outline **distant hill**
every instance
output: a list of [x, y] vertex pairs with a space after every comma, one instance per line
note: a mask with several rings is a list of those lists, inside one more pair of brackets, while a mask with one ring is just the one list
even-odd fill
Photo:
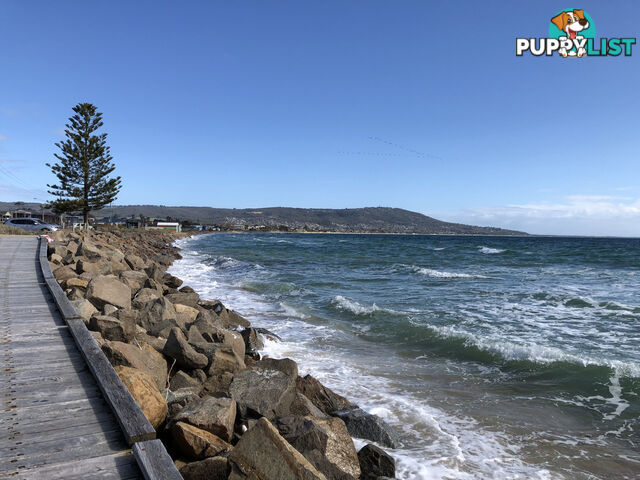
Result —
[[[294, 230], [343, 232], [447, 234], [458, 235], [525, 235], [527, 233], [493, 227], [483, 227], [445, 222], [414, 212], [397, 208], [375, 207], [348, 209], [312, 209], [277, 207], [246, 209], [226, 209], [205, 207], [147, 205], [125, 205], [108, 207], [93, 213], [98, 218], [127, 218], [143, 216], [148, 218], [163, 219], [169, 217], [175, 220], [242, 229], [253, 228], [271, 230]], [[34, 216], [40, 214], [40, 204], [25, 202], [0, 202], [0, 213], [17, 209], [33, 211]]]
[[96, 212], [97, 216], [112, 217], [126, 217], [142, 215], [146, 217], [163, 218], [170, 217], [174, 219], [187, 220], [198, 223], [235, 226], [239, 227], [262, 226], [272, 229], [283, 227], [293, 230], [382, 233], [410, 233], [488, 235], [522, 235], [526, 233], [492, 227], [481, 227], [445, 222], [414, 212], [397, 208], [374, 207], [349, 209], [311, 209], [276, 207], [248, 209], [223, 209], [207, 207], [192, 207], [145, 205], [134, 205], [130, 206], [116, 206]]

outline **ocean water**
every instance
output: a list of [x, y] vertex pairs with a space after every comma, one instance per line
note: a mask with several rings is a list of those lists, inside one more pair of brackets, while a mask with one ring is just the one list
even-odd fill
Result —
[[338, 392], [385, 419], [401, 436], [400, 448], [388, 451], [396, 458], [398, 479], [640, 479], [640, 239], [464, 237], [381, 235], [212, 234], [178, 241], [184, 258], [170, 268], [205, 298], [217, 298], [247, 317], [256, 326], [268, 328], [282, 337], [284, 342], [268, 342], [263, 353], [275, 357], [290, 357], [299, 362], [301, 373], [310, 373]]

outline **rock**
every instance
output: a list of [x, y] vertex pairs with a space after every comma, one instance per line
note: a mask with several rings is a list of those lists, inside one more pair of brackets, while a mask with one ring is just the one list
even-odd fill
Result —
[[185, 422], [216, 435], [226, 441], [230, 441], [233, 435], [233, 430], [236, 417], [236, 402], [230, 398], [205, 397], [188, 403], [183, 410], [178, 413], [172, 420], [172, 422]]
[[106, 304], [114, 305], [120, 308], [127, 309], [131, 308], [131, 291], [129, 287], [118, 280], [117, 278], [109, 276], [97, 276], [89, 282], [87, 290], [87, 299], [97, 308], [101, 308]]
[[76, 273], [81, 274], [85, 273], [92, 276], [103, 275], [108, 275], [114, 272], [113, 271], [111, 263], [106, 260], [93, 261], [80, 258], [76, 265]]
[[102, 259], [103, 255], [101, 251], [94, 243], [87, 239], [85, 239], [80, 243], [76, 252], [76, 256], [81, 256], [91, 261]]
[[78, 278], [70, 278], [66, 280], [66, 284], [67, 288], [77, 287], [78, 288], [86, 289], [88, 285], [89, 282], [86, 280]]
[[228, 371], [224, 371], [222, 372], [218, 372], [208, 377], [203, 384], [204, 391], [208, 394], [218, 394], [220, 393], [229, 394], [230, 385], [233, 379], [233, 373]]
[[192, 307], [195, 307], [198, 303], [199, 299], [199, 295], [196, 293], [173, 293], [166, 295], [167, 300], [168, 300], [174, 304], [180, 304]]
[[143, 309], [139, 311], [138, 320], [139, 325], [145, 328], [146, 331], [151, 332], [153, 328], [166, 322], [175, 322], [177, 318], [176, 312], [174, 307], [169, 301], [164, 298], [159, 298], [154, 301], [147, 303]]
[[253, 479], [260, 480], [326, 480], [325, 476], [316, 470], [303, 455], [296, 450], [284, 439], [267, 419], [261, 418], [254, 426], [244, 433], [235, 447], [229, 458], [232, 463], [232, 470], [229, 480]]
[[[109, 316], [113, 316], [117, 315], [118, 309], [118, 308], [112, 305], [108, 304], [107, 304], [103, 306], [102, 310], [102, 314], [105, 315]], [[135, 321], [132, 320], [131, 322], [135, 328]]]
[[297, 382], [297, 390], [304, 395], [319, 409], [324, 413], [331, 416], [335, 411], [344, 409], [353, 406], [347, 399], [335, 393], [331, 390], [323, 385], [316, 379], [309, 374], [304, 377], [298, 377]]
[[209, 360], [206, 355], [197, 352], [188, 342], [181, 330], [177, 327], [173, 327], [170, 332], [163, 351], [164, 354], [176, 360], [177, 366], [188, 370], [207, 367]]
[[87, 323], [89, 322], [92, 315], [99, 311], [94, 307], [92, 303], [85, 299], [79, 299], [77, 300], [72, 300], [71, 303], [74, 308], [80, 317]]
[[180, 291], [178, 292], [185, 293], [197, 293], [194, 289], [189, 286], [184, 286], [178, 290]]
[[193, 325], [197, 327], [206, 340], [212, 342], [222, 342], [223, 338], [223, 334], [221, 333], [222, 327], [222, 322], [217, 318], [216, 314], [205, 310], [199, 312]]
[[89, 322], [89, 329], [91, 330], [100, 332], [103, 337], [107, 340], [123, 342], [129, 342], [135, 338], [135, 324], [132, 322], [126, 322], [110, 316], [102, 315], [93, 315]]
[[141, 347], [134, 345], [115, 341], [117, 342], [105, 342], [102, 349], [109, 360], [113, 365], [120, 365], [135, 368], [148, 374], [153, 378], [156, 385], [159, 389], [163, 389], [166, 384], [168, 371], [168, 367], [165, 358], [149, 345], [143, 343]]
[[198, 344], [204, 344], [208, 343], [202, 335], [196, 326], [192, 325], [189, 329], [188, 332], [187, 339], [189, 343], [193, 345]]
[[115, 369], [119, 376], [134, 398], [153, 427], [157, 430], [164, 421], [168, 412], [168, 407], [157, 386], [153, 378], [143, 371], [128, 367], [122, 366], [116, 366]]
[[172, 288], [177, 289], [182, 285], [183, 281], [179, 278], [167, 273], [166, 272], [163, 276], [163, 283], [167, 285], [168, 287]]
[[202, 387], [199, 381], [193, 378], [181, 370], [180, 370], [174, 374], [170, 381], [169, 386], [170, 390], [176, 390], [186, 388], [201, 389]]
[[207, 343], [194, 343], [193, 346], [197, 352], [204, 354], [208, 359], [209, 363], [209, 367], [207, 371], [207, 376], [212, 376], [225, 371], [234, 372], [245, 368], [244, 359], [236, 354], [230, 345]]
[[229, 466], [228, 459], [223, 457], [212, 457], [200, 461], [189, 463], [178, 470], [185, 480], [227, 480], [229, 473]]
[[50, 257], [50, 262], [56, 265], [61, 265], [63, 260], [63, 257], [57, 254], [53, 253]]
[[360, 465], [353, 441], [343, 421], [338, 418], [310, 419], [328, 434], [328, 439], [325, 451], [312, 454], [308, 457], [318, 470], [324, 473], [327, 479], [345, 480], [358, 479], [361, 473]]
[[199, 391], [202, 389], [187, 388], [184, 388], [173, 391], [166, 389], [162, 390], [161, 393], [166, 399], [169, 409], [169, 414], [172, 418], [178, 413], [183, 410], [183, 407], [192, 402], [199, 399]]
[[132, 304], [133, 308], [139, 309], [143, 309], [151, 302], [153, 302], [162, 296], [155, 290], [147, 288], [142, 288], [135, 294], [132, 300]]
[[[53, 274], [56, 279], [61, 285], [69, 279], [77, 277], [76, 272], [72, 270], [69, 266], [61, 266], [52, 271]], [[66, 282], [64, 285], [66, 286]]]
[[332, 415], [339, 418], [345, 422], [348, 431], [353, 437], [365, 439], [372, 441], [390, 448], [397, 448], [397, 437], [389, 425], [377, 416], [369, 413], [357, 407], [353, 407], [342, 410], [336, 411]]
[[295, 397], [295, 379], [277, 370], [245, 370], [236, 373], [229, 389], [231, 395], [237, 402], [242, 415], [245, 417], [256, 414], [271, 419], [289, 414], [291, 405]]
[[318, 419], [293, 416], [286, 416], [276, 420], [275, 425], [283, 437], [329, 479], [338, 480], [356, 480], [360, 475], [360, 470], [358, 458], [353, 442], [343, 422], [337, 418]]
[[359, 462], [362, 473], [361, 480], [376, 480], [382, 477], [386, 477], [395, 478], [395, 460], [383, 450], [373, 444], [367, 444], [358, 453]]
[[309, 416], [319, 418], [327, 418], [328, 416], [318, 409], [307, 397], [297, 391], [295, 398], [290, 408], [291, 414], [301, 416]]
[[241, 333], [245, 346], [246, 353], [249, 355], [253, 355], [264, 348], [264, 343], [255, 328], [247, 328], [249, 329], [244, 329]]
[[180, 304], [176, 304], [174, 305], [177, 315], [184, 315], [186, 322], [194, 322], [199, 314], [198, 310], [192, 307], [186, 305]]
[[232, 446], [212, 433], [183, 422], [178, 422], [172, 425], [170, 431], [173, 441], [179, 450], [185, 455], [194, 459], [200, 459], [209, 457], [213, 457], [223, 452], [232, 450]]
[[130, 287], [132, 292], [136, 292], [141, 289], [148, 278], [145, 272], [137, 271], [124, 271], [120, 274], [120, 278], [122, 282]]
[[[129, 265], [132, 270], [143, 270], [145, 267], [145, 262], [138, 256], [134, 254], [128, 254], [124, 256], [124, 261]], [[145, 272], [145, 276], [147, 276], [146, 274]]]
[[252, 368], [256, 368], [266, 370], [277, 370], [282, 372], [294, 379], [298, 379], [298, 366], [296, 362], [291, 359], [287, 358], [279, 359], [274, 359], [268, 357], [256, 362]]

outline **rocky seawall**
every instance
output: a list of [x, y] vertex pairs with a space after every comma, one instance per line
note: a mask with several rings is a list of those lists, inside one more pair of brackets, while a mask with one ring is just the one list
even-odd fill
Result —
[[[203, 299], [180, 279], [165, 272], [180, 253], [171, 243], [180, 235], [163, 232], [104, 231], [81, 233], [59, 231], [49, 246], [49, 260], [54, 276], [156, 431], [185, 479], [265, 480], [308, 479], [344, 480], [394, 478], [395, 462], [379, 446], [396, 447], [394, 432], [380, 419], [327, 388], [311, 375], [299, 376], [297, 363], [290, 359], [275, 359], [261, 356], [264, 338], [277, 338], [270, 332], [251, 323], [216, 299]], [[352, 436], [373, 442], [356, 451]]]

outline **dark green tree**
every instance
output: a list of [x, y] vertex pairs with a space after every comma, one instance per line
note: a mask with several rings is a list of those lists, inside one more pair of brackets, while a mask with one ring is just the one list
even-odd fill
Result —
[[59, 182], [53, 185], [48, 185], [49, 191], [56, 199], [49, 202], [47, 206], [57, 212], [64, 213], [81, 211], [84, 218], [85, 228], [88, 228], [89, 214], [92, 210], [98, 210], [115, 200], [121, 188], [121, 177], [108, 178], [115, 169], [110, 152], [110, 147], [106, 145], [106, 133], [96, 134], [95, 132], [103, 126], [102, 115], [91, 103], [80, 103], [73, 108], [74, 115], [69, 118], [69, 123], [65, 125], [65, 140], [55, 144], [61, 151], [53, 155], [60, 161], [52, 165], [46, 164], [57, 177]]

